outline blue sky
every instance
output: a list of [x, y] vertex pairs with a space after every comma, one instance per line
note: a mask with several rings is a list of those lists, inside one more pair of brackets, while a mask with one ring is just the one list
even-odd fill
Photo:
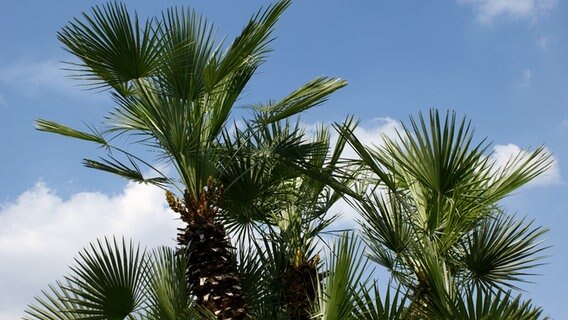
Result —
[[[282, 18], [276, 31], [272, 54], [239, 102], [242, 106], [282, 96], [319, 74], [347, 78], [349, 86], [336, 94], [327, 104], [305, 115], [302, 120], [307, 123], [340, 121], [349, 113], [362, 119], [361, 134], [368, 143], [378, 142], [380, 132], [390, 132], [397, 122], [432, 107], [455, 110], [471, 119], [479, 139], [486, 137], [494, 143], [499, 157], [504, 158], [517, 150], [545, 144], [555, 159], [555, 166], [548, 174], [502, 202], [510, 210], [551, 228], [545, 242], [550, 246], [548, 264], [537, 271], [544, 275], [532, 278], [535, 283], [525, 285], [526, 293], [552, 317], [558, 319], [568, 318], [564, 302], [568, 261], [568, 218], [568, 146], [568, 9], [565, 2], [554, 0], [358, 1], [295, 1]], [[147, 187], [128, 184], [120, 179], [84, 168], [80, 164], [82, 158], [98, 155], [93, 146], [33, 131], [33, 120], [42, 117], [81, 127], [81, 121], [97, 123], [112, 106], [106, 95], [84, 90], [65, 77], [60, 61], [71, 59], [56, 40], [56, 33], [67, 21], [101, 1], [21, 1], [0, 1], [0, 136], [0, 262], [0, 320], [16, 318], [35, 294], [62, 275], [78, 249], [99, 237], [111, 234], [126, 234], [149, 245], [172, 244], [174, 217], [164, 206], [161, 192]], [[255, 10], [271, 1], [131, 1], [124, 2], [142, 16], [154, 15], [171, 6], [191, 6], [217, 24], [219, 38], [235, 35]]]

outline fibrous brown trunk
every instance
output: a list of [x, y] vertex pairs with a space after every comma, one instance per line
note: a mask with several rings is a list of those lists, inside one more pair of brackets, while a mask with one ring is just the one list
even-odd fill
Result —
[[293, 264], [289, 264], [282, 275], [281, 281], [282, 279], [284, 302], [292, 320], [307, 320], [311, 319], [310, 310], [316, 295], [316, 284], [318, 280], [317, 259], [313, 259], [308, 261], [303, 261], [296, 266]]
[[186, 192], [183, 200], [177, 198], [168, 192], [166, 196], [170, 207], [176, 212], [180, 213], [181, 218], [187, 225], [179, 230], [177, 239], [181, 252], [185, 253], [188, 264], [186, 274], [189, 294], [194, 297], [197, 303], [211, 311], [219, 320], [228, 319], [237, 320], [246, 319], [248, 315], [244, 292], [243, 292], [237, 272], [237, 261], [232, 247], [222, 224], [215, 222], [214, 219], [219, 209], [217, 205], [221, 199], [223, 191], [222, 187], [214, 184], [212, 179], [209, 179], [208, 186], [196, 197]]

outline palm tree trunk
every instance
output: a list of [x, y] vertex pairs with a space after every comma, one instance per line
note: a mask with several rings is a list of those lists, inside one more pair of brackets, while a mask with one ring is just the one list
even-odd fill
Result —
[[282, 275], [283, 297], [288, 313], [293, 320], [307, 320], [312, 319], [310, 312], [313, 302], [316, 296], [316, 284], [318, 280], [317, 262], [315, 258], [309, 261], [304, 261], [297, 266], [293, 264], [289, 264]]
[[178, 199], [168, 192], [166, 196], [170, 207], [176, 212], [180, 213], [181, 218], [187, 225], [179, 230], [177, 241], [180, 247], [180, 251], [186, 255], [188, 264], [186, 275], [189, 294], [196, 300], [197, 304], [209, 310], [220, 320], [225, 319], [239, 320], [248, 318], [248, 310], [245, 297], [237, 271], [237, 261], [232, 247], [223, 225], [213, 221], [219, 209], [217, 205], [222, 198], [223, 188], [214, 184], [210, 178], [207, 188], [196, 197], [186, 192], [184, 200]]

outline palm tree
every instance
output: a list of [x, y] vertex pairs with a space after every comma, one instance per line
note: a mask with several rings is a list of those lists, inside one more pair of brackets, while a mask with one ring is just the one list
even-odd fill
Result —
[[[282, 0], [253, 16], [238, 37], [227, 47], [215, 43], [212, 25], [193, 11], [172, 9], [157, 17], [141, 22], [136, 14], [131, 15], [123, 5], [115, 3], [95, 7], [80, 19], [74, 19], [58, 33], [58, 37], [66, 49], [79, 60], [70, 64], [76, 78], [85, 80], [94, 88], [110, 91], [116, 105], [101, 128], [89, 127], [90, 131], [80, 131], [48, 120], [37, 120], [37, 129], [96, 143], [106, 149], [107, 157], [99, 161], [87, 159], [83, 162], [87, 167], [109, 172], [137, 182], [154, 184], [166, 190], [167, 199], [172, 210], [178, 213], [186, 225], [178, 234], [178, 243], [187, 258], [186, 278], [189, 293], [198, 304], [208, 309], [220, 319], [244, 319], [249, 312], [238, 271], [237, 260], [225, 227], [252, 225], [269, 212], [255, 208], [266, 201], [266, 193], [303, 174], [341, 188], [330, 171], [314, 169], [310, 160], [327, 153], [321, 142], [308, 142], [301, 133], [292, 131], [285, 121], [298, 113], [323, 103], [331, 93], [344, 86], [346, 82], [337, 78], [318, 77], [279, 101], [255, 106], [253, 118], [245, 120], [246, 129], [235, 134], [228, 121], [234, 106], [248, 82], [265, 59], [272, 39], [272, 31], [280, 15], [291, 3], [287, 0]], [[126, 136], [160, 154], [159, 159], [175, 169], [177, 177], [167, 177], [142, 156], [137, 155], [117, 144], [117, 138]], [[248, 179], [256, 172], [271, 175], [262, 181], [271, 185], [246, 186], [247, 183], [257, 183], [259, 179]], [[144, 166], [158, 176], [147, 177], [142, 174]], [[246, 170], [238, 172], [233, 170], [248, 163]], [[270, 143], [252, 139], [271, 137]], [[264, 192], [242, 194], [253, 189]], [[249, 201], [243, 207], [242, 199]]]
[[384, 137], [384, 146], [371, 148], [365, 147], [350, 130], [340, 129], [361, 158], [358, 163], [365, 165], [374, 178], [368, 182], [366, 197], [361, 201], [351, 201], [361, 215], [361, 227], [368, 249], [370, 259], [387, 269], [398, 289], [394, 291], [409, 300], [405, 318], [468, 319], [480, 319], [486, 316], [496, 319], [536, 319], [543, 311], [512, 297], [511, 289], [518, 289], [518, 282], [525, 282], [532, 269], [541, 264], [542, 236], [548, 229], [533, 226], [533, 222], [508, 215], [498, 202], [546, 170], [551, 162], [543, 147], [512, 157], [506, 165], [499, 167], [486, 152], [489, 146], [485, 141], [474, 143], [472, 124], [464, 119], [458, 121], [455, 113], [448, 113], [442, 118], [437, 110], [432, 110], [426, 119], [421, 113], [417, 119], [411, 117], [409, 125], [404, 125], [395, 137]]

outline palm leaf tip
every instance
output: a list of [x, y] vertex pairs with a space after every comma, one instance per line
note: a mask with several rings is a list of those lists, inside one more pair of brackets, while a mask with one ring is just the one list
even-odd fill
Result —
[[131, 80], [146, 77], [154, 73], [161, 64], [164, 55], [160, 53], [163, 42], [155, 31], [156, 27], [153, 19], [147, 20], [145, 24], [140, 24], [137, 14], [131, 15], [124, 4], [117, 2], [110, 2], [105, 5], [93, 7], [90, 12], [84, 12], [82, 19], [74, 19], [58, 33], [58, 38], [63, 44], [67, 51], [79, 58], [80, 62], [70, 64], [75, 66], [76, 78], [90, 81], [98, 88], [112, 87], [122, 93], [126, 83]]
[[163, 188], [167, 185], [171, 184], [171, 180], [164, 176], [146, 178], [142, 172], [139, 166], [132, 157], [128, 157], [129, 164], [124, 163], [109, 155], [109, 159], [101, 159], [101, 162], [89, 159], [83, 159], [83, 165], [88, 168], [99, 170], [114, 174], [122, 177], [134, 182], [140, 183], [151, 184]]
[[103, 145], [107, 145], [107, 141], [103, 138], [101, 134], [91, 129], [92, 133], [89, 133], [77, 130], [67, 126], [62, 125], [56, 122], [42, 119], [37, 119], [35, 122], [35, 126], [36, 130], [57, 134], [77, 139], [82, 140], [93, 142]]
[[284, 119], [322, 104], [328, 99], [331, 94], [347, 85], [347, 81], [339, 78], [322, 77], [318, 77], [293, 92], [281, 100], [266, 106], [257, 106], [256, 109], [260, 114], [260, 122], [267, 124]]

